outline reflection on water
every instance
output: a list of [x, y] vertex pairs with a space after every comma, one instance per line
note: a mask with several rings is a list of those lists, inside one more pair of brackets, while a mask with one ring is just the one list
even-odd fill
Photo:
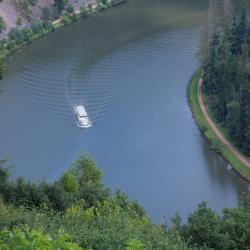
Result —
[[[155, 221], [160, 221], [163, 215], [173, 216], [178, 210], [185, 217], [203, 200], [207, 200], [210, 206], [219, 211], [224, 206], [236, 206], [243, 192], [247, 192], [248, 184], [227, 167], [227, 163], [211, 150], [199, 131], [193, 119], [186, 100], [186, 89], [188, 80], [198, 66], [194, 56], [198, 45], [199, 27], [206, 9], [206, 1], [194, 0], [135, 0], [127, 4], [99, 14], [92, 18], [75, 23], [40, 40], [16, 54], [8, 64], [3, 93], [0, 99], [0, 136], [1, 140], [0, 157], [10, 156], [16, 165], [12, 172], [17, 176], [23, 175], [34, 180], [54, 179], [66, 169], [81, 150], [87, 150], [97, 159], [105, 173], [105, 183], [113, 188], [120, 186], [132, 197], [140, 201]], [[77, 127], [72, 107], [77, 103], [85, 105], [93, 125], [90, 129], [82, 130]]]

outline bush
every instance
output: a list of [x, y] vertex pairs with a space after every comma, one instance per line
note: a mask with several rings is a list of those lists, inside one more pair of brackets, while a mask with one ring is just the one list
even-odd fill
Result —
[[208, 127], [206, 125], [202, 125], [200, 128], [203, 133], [207, 132], [208, 131]]
[[4, 66], [3, 61], [0, 57], [0, 80], [4, 79], [3, 78], [3, 74]]
[[61, 16], [61, 21], [63, 25], [66, 25], [70, 23], [71, 17], [69, 13], [64, 13], [62, 17]]
[[43, 30], [43, 26], [41, 22], [39, 21], [32, 21], [30, 27], [32, 31], [36, 34], [38, 34], [42, 32]]
[[71, 14], [74, 12], [74, 7], [71, 5], [69, 5], [66, 9], [67, 12]]
[[70, 237], [60, 231], [56, 237], [52, 237], [48, 234], [47, 234], [40, 230], [35, 230], [15, 228], [11, 230], [6, 229], [0, 232], [0, 243], [1, 249], [8, 250], [20, 249], [21, 250], [31, 249], [42, 250], [46, 250], [44, 249], [51, 250], [57, 249], [64, 250], [83, 250], [81, 247], [71, 241]]
[[108, 8], [107, 7], [107, 6], [101, 2], [99, 3], [98, 4], [97, 9], [100, 11], [102, 11]]
[[82, 17], [87, 17], [89, 14], [88, 8], [84, 7], [86, 6], [81, 6], [80, 11], [81, 18]]
[[66, 172], [61, 179], [61, 183], [65, 191], [72, 193], [76, 192], [77, 190], [78, 192], [78, 183], [75, 176], [71, 173], [70, 172]]

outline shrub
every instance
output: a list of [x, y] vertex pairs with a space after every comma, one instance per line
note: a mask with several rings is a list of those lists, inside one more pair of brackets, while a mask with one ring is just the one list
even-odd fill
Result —
[[61, 179], [61, 183], [65, 191], [72, 193], [76, 192], [77, 190], [78, 192], [78, 183], [76, 178], [72, 173], [68, 172], [66, 172]]
[[56, 237], [52, 237], [48, 234], [47, 234], [40, 230], [35, 230], [15, 228], [12, 230], [8, 230], [6, 229], [0, 232], [0, 243], [1, 249], [8, 250], [20, 249], [21, 250], [30, 249], [43, 250], [47, 249], [48, 250], [60, 249], [61, 250], [84, 250], [79, 246], [72, 242], [69, 236], [60, 231]]

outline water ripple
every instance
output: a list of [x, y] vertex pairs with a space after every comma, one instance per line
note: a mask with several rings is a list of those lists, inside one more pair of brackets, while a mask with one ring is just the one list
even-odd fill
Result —
[[[64, 46], [50, 47], [46, 54], [40, 53], [38, 57], [34, 55], [33, 60], [28, 63], [25, 56], [20, 58], [17, 64], [17, 74], [20, 84], [26, 88], [53, 111], [62, 118], [71, 123], [75, 123], [73, 108], [74, 104], [83, 104], [85, 107], [93, 123], [97, 122], [100, 117], [109, 106], [113, 99], [118, 96], [123, 88], [135, 81], [134, 80], [142, 74], [163, 64], [168, 64], [186, 57], [193, 56], [192, 52], [188, 53], [187, 46], [192, 46], [191, 52], [196, 48], [197, 44], [193, 42], [194, 30], [179, 32], [167, 32], [158, 34], [143, 40], [128, 44], [114, 51], [107, 53], [104, 58], [98, 58], [98, 52], [101, 56], [103, 54], [101, 43], [97, 43], [94, 50], [88, 50], [82, 47], [79, 41], [75, 45], [79, 50], [64, 51]], [[50, 56], [48, 61], [48, 52]]]

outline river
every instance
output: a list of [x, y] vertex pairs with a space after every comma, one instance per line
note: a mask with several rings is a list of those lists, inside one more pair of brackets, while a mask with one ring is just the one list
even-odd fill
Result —
[[[185, 219], [197, 206], [201, 201], [206, 200], [211, 207], [220, 212], [221, 208], [237, 206], [243, 193], [248, 191], [248, 184], [232, 170], [224, 160], [209, 148], [208, 144], [199, 131], [188, 106], [186, 95], [186, 90], [189, 79], [198, 66], [195, 56], [198, 47], [200, 26], [206, 14], [207, 1], [193, 0], [135, 0], [72, 24], [43, 38], [15, 54], [8, 62], [5, 79], [2, 84], [3, 91], [0, 100], [0, 135], [1, 141], [0, 158], [10, 157], [9, 162], [12, 167], [13, 176], [24, 176], [28, 179], [35, 181], [46, 179], [50, 181], [55, 179], [70, 166], [71, 162], [83, 151], [90, 153], [98, 162], [105, 174], [104, 182], [112, 188], [121, 187], [130, 197], [139, 201], [155, 222], [162, 222], [164, 214], [169, 218], [177, 212]], [[91, 128], [84, 130], [77, 127], [72, 107], [77, 103], [84, 104], [93, 123]]]

